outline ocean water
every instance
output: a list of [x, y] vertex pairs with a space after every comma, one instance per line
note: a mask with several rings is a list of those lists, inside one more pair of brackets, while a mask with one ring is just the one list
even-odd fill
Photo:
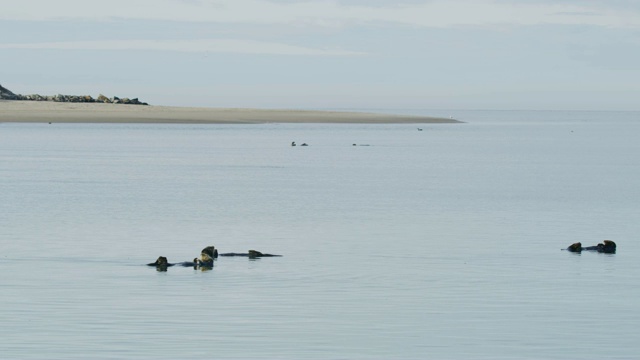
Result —
[[[610, 112], [424, 111], [426, 115], [455, 116], [465, 124], [383, 125], [271, 124], [255, 125], [20, 124], [0, 123], [0, 359], [173, 359], [198, 357], [232, 359], [605, 359], [635, 359], [640, 353], [636, 330], [640, 319], [640, 182], [640, 112]], [[244, 252], [250, 249], [284, 255], [275, 259], [219, 258], [211, 271], [174, 267], [163, 273], [145, 265], [163, 254], [172, 262], [191, 260], [210, 244], [225, 252]], [[618, 254], [572, 253], [559, 250], [577, 241], [593, 246], [607, 238], [618, 243]], [[290, 147], [292, 141], [311, 145]]]

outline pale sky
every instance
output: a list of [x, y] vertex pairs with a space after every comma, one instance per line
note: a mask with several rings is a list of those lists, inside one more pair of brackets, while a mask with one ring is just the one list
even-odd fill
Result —
[[330, 1], [264, 0], [92, 0], [0, 0], [0, 84], [18, 93], [112, 95], [137, 98], [158, 105], [289, 108], [416, 109], [640, 110], [640, 0], [340, 0]]

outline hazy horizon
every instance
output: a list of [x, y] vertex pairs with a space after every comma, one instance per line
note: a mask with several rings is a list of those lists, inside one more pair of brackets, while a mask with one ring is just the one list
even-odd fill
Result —
[[14, 2], [0, 0], [0, 32], [9, 35], [0, 40], [0, 54], [4, 63], [0, 70], [0, 84], [16, 93], [79, 94], [136, 97], [156, 105], [285, 108], [476, 109], [543, 110], [640, 110], [637, 100], [640, 94], [640, 4], [634, 1], [574, 0], [493, 1], [489, 0], [377, 1], [218, 0], [112, 1], [107, 5], [74, 0]]

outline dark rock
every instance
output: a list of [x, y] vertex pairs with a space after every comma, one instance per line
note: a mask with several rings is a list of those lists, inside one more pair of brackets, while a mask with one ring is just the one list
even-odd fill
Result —
[[115, 96], [111, 99], [102, 94], [101, 94], [95, 99], [89, 95], [67, 95], [59, 94], [51, 96], [45, 96], [38, 94], [32, 94], [28, 95], [16, 94], [5, 88], [0, 85], [0, 99], [5, 100], [41, 101], [65, 102], [82, 103], [92, 103], [96, 102], [107, 103], [114, 103], [144, 105], [148, 105], [148, 103], [139, 101], [138, 98], [131, 99], [125, 98], [121, 99]]
[[0, 99], [15, 100], [17, 99], [17, 95], [5, 88], [0, 85]]

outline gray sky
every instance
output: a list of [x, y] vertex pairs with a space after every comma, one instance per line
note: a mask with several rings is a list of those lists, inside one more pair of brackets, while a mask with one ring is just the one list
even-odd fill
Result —
[[0, 0], [0, 84], [18, 93], [114, 95], [132, 97], [162, 105], [287, 108], [492, 109], [640, 110], [640, 0], [404, 0], [397, 1], [371, 0], [300, 1], [292, 0], [112, 0], [108, 2], [83, 0]]

